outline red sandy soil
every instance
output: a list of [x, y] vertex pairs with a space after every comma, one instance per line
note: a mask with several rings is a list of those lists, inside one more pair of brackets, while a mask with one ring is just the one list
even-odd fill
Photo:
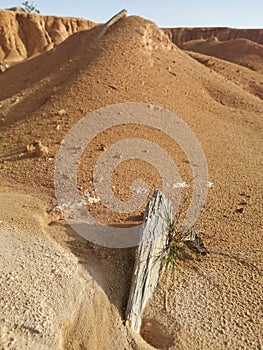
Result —
[[182, 49], [196, 52], [220, 58], [249, 68], [253, 70], [262, 72], [263, 62], [263, 29], [244, 29], [222, 28], [173, 28], [171, 29], [165, 29], [165, 31], [170, 37], [172, 41]]
[[172, 41], [180, 47], [185, 43], [189, 41], [195, 40], [216, 38], [220, 41], [230, 41], [238, 39], [245, 39], [249, 40], [258, 44], [263, 44], [263, 29], [239, 29], [223, 27], [210, 27], [206, 28], [171, 28], [164, 29], [171, 37]]
[[0, 23], [1, 27], [0, 34], [0, 63], [3, 61], [10, 63], [17, 62], [35, 56], [53, 48], [62, 42], [71, 35], [76, 32], [90, 28], [95, 25], [93, 22], [82, 19], [70, 18], [63, 18], [51, 16], [41, 16], [21, 11], [19, 8], [13, 8], [17, 11], [5, 11], [0, 9]]
[[237, 39], [225, 42], [220, 42], [216, 39], [209, 40], [200, 40], [190, 41], [183, 44], [183, 48], [190, 51], [194, 51], [226, 60], [246, 67], [259, 72], [263, 73], [263, 45], [258, 44], [254, 43], [249, 40], [245, 39]]
[[[261, 336], [262, 322], [262, 177], [263, 163], [262, 150], [263, 78], [260, 63], [262, 46], [243, 39], [212, 45], [213, 41], [205, 42], [208, 52], [183, 52], [152, 22], [134, 16], [125, 18], [113, 25], [99, 41], [94, 41], [102, 27], [98, 26], [73, 34], [54, 49], [15, 65], [0, 75], [0, 116], [1, 120], [0, 167], [1, 184], [11, 192], [30, 193], [34, 197], [39, 197], [47, 211], [56, 205], [53, 181], [55, 157], [63, 138], [78, 120], [101, 107], [122, 102], [143, 102], [160, 106], [173, 112], [187, 123], [200, 141], [207, 159], [210, 180], [214, 185], [209, 191], [207, 202], [197, 225], [210, 254], [199, 262], [183, 263], [175, 272], [164, 274], [155, 296], [145, 310], [142, 335], [147, 342], [159, 349], [261, 349], [263, 345]], [[66, 252], [83, 263], [107, 296], [100, 305], [99, 299], [94, 310], [83, 309], [80, 302], [74, 315], [62, 315], [61, 344], [53, 349], [146, 349], [151, 347], [135, 336], [128, 334], [121, 322], [127, 298], [134, 250], [112, 250], [94, 247], [72, 232], [63, 221], [47, 216], [43, 222], [45, 235], [52, 238]], [[183, 181], [191, 182], [191, 171], [177, 145], [159, 130], [137, 125], [115, 127], [96, 136], [83, 155], [78, 174], [78, 189], [93, 191], [92, 171], [96, 161], [103, 151], [101, 145], [111, 145], [122, 139], [140, 137], [156, 143], [166, 150], [180, 170]], [[151, 191], [161, 185], [156, 171], [141, 161], [130, 161], [119, 166], [112, 179], [118, 198], [127, 199], [130, 195], [129, 185], [134, 178], [141, 177], [148, 183]], [[140, 221], [143, 210], [127, 215], [112, 212], [100, 204], [93, 205], [93, 214], [105, 222], [125, 225]], [[37, 158], [26, 152], [25, 147], [39, 139], [49, 150], [49, 158]], [[237, 44], [241, 48], [245, 45], [245, 61], [241, 61], [240, 51], [234, 56]], [[89, 336], [84, 329], [90, 329], [90, 316], [95, 324]], [[210, 57], [207, 53], [217, 57], [214, 52], [220, 52], [220, 58]], [[14, 207], [14, 223], [18, 222]], [[113, 332], [106, 332], [112, 326]]]

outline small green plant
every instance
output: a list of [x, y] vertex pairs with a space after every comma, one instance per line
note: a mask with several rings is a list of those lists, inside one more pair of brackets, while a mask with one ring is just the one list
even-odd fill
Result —
[[176, 264], [177, 264], [178, 260], [193, 260], [202, 255], [206, 255], [207, 251], [201, 239], [197, 235], [196, 231], [193, 228], [187, 232], [178, 229], [177, 224], [177, 219], [172, 219], [167, 217], [168, 240], [163, 252], [163, 266], [165, 267], [174, 269]]
[[40, 12], [36, 7], [33, 1], [30, 2], [27, 0], [26, 1], [22, 3], [23, 7], [24, 10], [29, 13], [37, 13], [39, 14]]

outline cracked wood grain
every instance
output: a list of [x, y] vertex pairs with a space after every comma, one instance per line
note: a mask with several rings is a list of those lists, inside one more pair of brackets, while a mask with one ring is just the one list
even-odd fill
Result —
[[158, 190], [155, 191], [147, 207], [145, 214], [145, 220], [142, 227], [142, 232], [141, 241], [137, 249], [135, 264], [131, 288], [126, 311], [126, 322], [132, 329], [138, 333], [140, 332], [143, 311], [148, 301], [152, 296], [158, 284], [161, 275], [162, 265], [162, 261], [161, 257], [168, 238], [168, 218], [171, 218], [172, 214], [171, 202]]

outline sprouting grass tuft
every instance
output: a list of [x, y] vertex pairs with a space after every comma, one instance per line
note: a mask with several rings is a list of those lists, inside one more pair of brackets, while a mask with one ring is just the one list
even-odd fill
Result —
[[162, 255], [163, 261], [163, 266], [166, 268], [170, 268], [174, 269], [179, 260], [194, 260], [202, 255], [206, 255], [207, 251], [202, 241], [198, 236], [194, 228], [193, 228], [187, 232], [178, 229], [176, 219], [167, 218], [168, 228], [168, 236], [167, 243], [165, 247]]

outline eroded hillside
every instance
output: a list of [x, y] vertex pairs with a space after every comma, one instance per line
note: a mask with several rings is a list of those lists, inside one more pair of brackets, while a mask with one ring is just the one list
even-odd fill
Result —
[[40, 54], [55, 47], [67, 38], [74, 33], [82, 30], [89, 29], [94, 26], [93, 22], [84, 19], [68, 18], [63, 18], [52, 16], [42, 16], [35, 14], [31, 14], [21, 11], [10, 11], [0, 10], [0, 62], [15, 63]]

